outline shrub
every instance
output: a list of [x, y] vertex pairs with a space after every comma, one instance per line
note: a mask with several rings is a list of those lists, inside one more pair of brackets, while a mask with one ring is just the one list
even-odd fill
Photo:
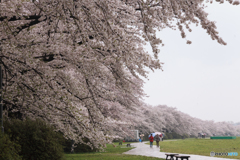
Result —
[[12, 142], [7, 134], [4, 134], [0, 133], [0, 160], [21, 160], [21, 158], [18, 153], [19, 153], [21, 149], [20, 145], [14, 142]]
[[[99, 151], [95, 148], [91, 149], [91, 147], [88, 147], [90, 146], [83, 144], [79, 143], [74, 145], [77, 147], [75, 147], [73, 152], [76, 153], [83, 153], [90, 152], [94, 152]], [[67, 153], [71, 153], [71, 151], [72, 143], [75, 141], [69, 140], [65, 140], [64, 147], [65, 145], [64, 152]], [[90, 142], [87, 138], [84, 138], [83, 140], [85, 143]]]
[[64, 140], [62, 134], [55, 132], [53, 127], [52, 127], [41, 120], [40, 119], [34, 120], [27, 119], [22, 121], [17, 119], [13, 119], [10, 121], [5, 121], [4, 126], [6, 130], [6, 132], [9, 136], [12, 141], [14, 141], [18, 140], [18, 142], [21, 146], [20, 157], [21, 155], [24, 160], [58, 160], [63, 159], [64, 154], [62, 144]]
[[165, 141], [167, 139], [182, 139], [189, 138], [189, 135], [185, 134], [181, 135], [174, 132], [170, 133], [166, 133], [164, 137]]

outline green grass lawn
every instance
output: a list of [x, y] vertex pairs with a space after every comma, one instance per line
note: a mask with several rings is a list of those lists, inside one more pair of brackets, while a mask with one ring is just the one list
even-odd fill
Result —
[[160, 142], [160, 146], [161, 152], [167, 152], [189, 154], [194, 154], [199, 155], [210, 156], [210, 152], [213, 151], [216, 153], [217, 152], [237, 152], [238, 154], [238, 156], [215, 156], [218, 157], [236, 159], [240, 159], [240, 137], [237, 137], [237, 139], [189, 139], [173, 141], [162, 141]]
[[74, 154], [65, 154], [65, 156], [66, 160], [163, 160], [165, 159], [155, 158], [143, 156], [128, 155], [122, 154], [122, 153], [134, 148], [126, 148], [126, 144], [130, 142], [124, 142], [122, 146], [118, 146], [118, 143], [113, 143], [117, 146], [115, 147], [112, 146], [114, 145], [108, 144], [106, 150], [105, 148], [105, 152], [88, 153]]

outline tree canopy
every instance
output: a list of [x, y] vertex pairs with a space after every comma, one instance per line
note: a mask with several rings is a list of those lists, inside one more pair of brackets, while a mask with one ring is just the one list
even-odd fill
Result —
[[[140, 120], [138, 116], [133, 116], [129, 113], [143, 114], [137, 112], [142, 104], [141, 99], [144, 95], [142, 88], [143, 84], [142, 76], [147, 78], [147, 68], [152, 70], [161, 69], [162, 65], [158, 58], [159, 46], [163, 41], [156, 36], [156, 32], [168, 28], [180, 30], [182, 38], [186, 38], [185, 30], [191, 31], [189, 24], [200, 24], [207, 32], [213, 40], [217, 40], [218, 44], [226, 44], [217, 33], [215, 23], [207, 19], [207, 14], [204, 10], [204, 0], [198, 0], [73, 0], [69, 1], [63, 0], [0, 0], [0, 62], [4, 69], [4, 76], [3, 101], [6, 113], [19, 112], [22, 117], [28, 116], [34, 118], [39, 117], [47, 121], [65, 134], [65, 136], [83, 143], [82, 138], [88, 138], [93, 146], [97, 148], [103, 145], [111, 139], [111, 135], [126, 131], [126, 127]], [[145, 43], [150, 43], [154, 55], [147, 53], [144, 49]], [[238, 5], [239, 1], [226, 0], [231, 4]], [[215, 0], [222, 4], [224, 0]], [[190, 40], [185, 41], [190, 44]]]

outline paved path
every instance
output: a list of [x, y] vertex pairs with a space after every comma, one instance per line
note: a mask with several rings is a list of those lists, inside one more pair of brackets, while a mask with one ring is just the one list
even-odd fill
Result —
[[[138, 143], [131, 143], [132, 146], [137, 147], [133, 149], [126, 152], [124, 152], [124, 154], [137, 155], [147, 156], [152, 157], [164, 158], [165, 160], [166, 156], [165, 153], [169, 153], [167, 152], [161, 152], [158, 150], [160, 149], [155, 146], [157, 145], [153, 145], [153, 148], [150, 148], [150, 146], [146, 144], [140, 142]], [[195, 155], [187, 154], [180, 154], [182, 155], [187, 155], [192, 156], [188, 159], [191, 160], [235, 160], [237, 159], [221, 158], [206, 156]], [[177, 153], [179, 154], [181, 153]], [[210, 155], [210, 152], [209, 153]]]

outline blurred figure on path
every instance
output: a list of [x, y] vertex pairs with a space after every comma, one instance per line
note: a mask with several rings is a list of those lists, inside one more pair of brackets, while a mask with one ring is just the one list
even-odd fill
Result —
[[157, 134], [155, 137], [157, 147], [159, 147], [159, 143], [160, 139], [159, 135]]
[[160, 141], [164, 141], [162, 140], [163, 136], [162, 133], [160, 136]]
[[142, 143], [143, 141], [144, 134], [142, 134], [140, 135], [141, 141]]
[[154, 136], [153, 138], [152, 133], [150, 137], [149, 136], [150, 144], [151, 149], [153, 145]]

